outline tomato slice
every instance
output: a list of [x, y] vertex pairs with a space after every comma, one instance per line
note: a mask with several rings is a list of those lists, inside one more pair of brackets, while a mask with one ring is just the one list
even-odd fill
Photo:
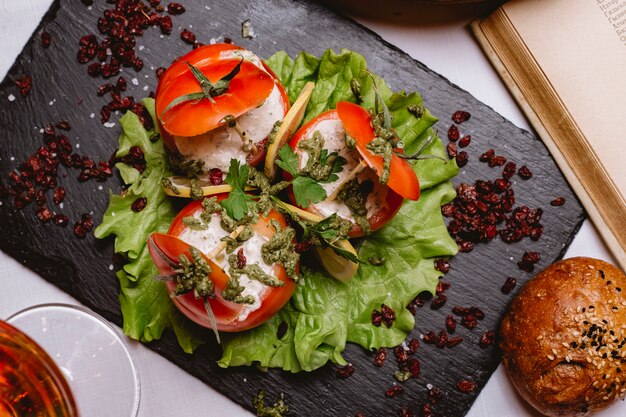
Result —
[[223, 120], [226, 116], [231, 115], [236, 118], [248, 111], [260, 105], [270, 94], [274, 86], [274, 81], [268, 73], [250, 62], [231, 59], [211, 63], [197, 67], [211, 82], [215, 83], [232, 71], [235, 66], [241, 63], [240, 72], [230, 81], [228, 91], [221, 95], [213, 97], [214, 103], [205, 98], [200, 100], [184, 102], [165, 111], [172, 101], [181, 96], [189, 94], [201, 92], [201, 87], [191, 71], [184, 73], [177, 77], [175, 81], [164, 85], [156, 99], [156, 112], [162, 127], [172, 135], [189, 137], [199, 135], [223, 124]]
[[[371, 123], [371, 117], [367, 110], [353, 103], [347, 102], [338, 102], [336, 107], [338, 115], [342, 122], [346, 130], [355, 140], [357, 149], [367, 164], [381, 176], [383, 171], [383, 156], [371, 153], [365, 146], [374, 139], [375, 133]], [[393, 155], [390, 164], [390, 173], [387, 185], [406, 199], [417, 200], [420, 194], [419, 183], [417, 176], [408, 162], [400, 157]]]
[[[294, 291], [296, 285], [294, 281], [288, 277], [282, 265], [276, 264], [272, 266], [272, 274], [285, 284], [280, 287], [266, 287], [260, 294], [260, 306], [256, 309], [249, 312], [245, 318], [240, 319], [243, 305], [225, 301], [220, 299], [221, 292], [228, 280], [228, 275], [211, 259], [213, 271], [211, 275], [211, 280], [216, 277], [214, 281], [217, 297], [210, 302], [213, 309], [213, 303], [217, 303], [214, 311], [220, 331], [229, 332], [243, 331], [257, 326], [268, 320], [274, 315], [287, 303]], [[170, 225], [167, 236], [171, 237], [172, 247], [170, 254], [174, 259], [178, 259], [177, 251], [184, 250], [187, 244], [179, 238], [188, 228], [182, 220], [186, 217], [191, 216], [203, 210], [201, 201], [193, 201], [182, 209]], [[195, 298], [190, 292], [173, 298], [174, 304], [190, 319], [204, 327], [211, 328], [211, 324], [204, 308], [203, 301]], [[287, 226], [284, 216], [275, 210], [270, 210], [267, 216], [259, 215], [259, 219], [252, 229], [257, 233], [269, 239], [274, 233], [274, 228], [270, 225], [270, 220], [275, 220], [283, 227]], [[219, 201], [227, 197], [227, 194], [221, 194], [217, 196]], [[174, 289], [174, 284], [168, 282], [167, 286], [170, 291]]]
[[[381, 228], [391, 220], [398, 212], [403, 202], [403, 197], [387, 186], [381, 186], [382, 190], [378, 204], [377, 210], [370, 214], [368, 220], [371, 230], [375, 231]], [[329, 121], [340, 120], [337, 110], [329, 110], [312, 119], [306, 123], [294, 134], [288, 145], [298, 154], [302, 152], [297, 147], [299, 141], [311, 137], [318, 128], [322, 122]], [[359, 225], [355, 224], [347, 235], [351, 238], [362, 237], [365, 233]], [[313, 204], [308, 207], [303, 209], [312, 213], [323, 216], [318, 206], [324, 202]], [[288, 195], [292, 203], [296, 204], [292, 191], [288, 189]], [[288, 180], [291, 179], [288, 173], [283, 172], [283, 176]]]

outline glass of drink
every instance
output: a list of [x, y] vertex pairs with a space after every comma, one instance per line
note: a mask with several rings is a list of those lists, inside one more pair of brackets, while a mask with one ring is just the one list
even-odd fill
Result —
[[48, 417], [77, 417], [78, 415], [74, 400], [68, 384], [63, 376], [61, 371], [43, 349], [38, 346], [34, 341], [19, 330], [4, 321], [0, 321], [0, 416], [19, 417], [43, 416]]
[[25, 309], [9, 317], [0, 329], [0, 416], [21, 417], [136, 417], [139, 408], [140, 384], [137, 368], [126, 343], [117, 332], [105, 319], [85, 308], [63, 304], [44, 304]]

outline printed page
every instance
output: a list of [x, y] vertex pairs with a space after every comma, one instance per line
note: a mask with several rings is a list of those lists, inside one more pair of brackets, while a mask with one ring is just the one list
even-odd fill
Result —
[[523, 0], [512, 0], [502, 7], [524, 41], [590, 144], [597, 157], [608, 172], [622, 196], [626, 199], [626, 166], [623, 155], [626, 142], [626, 35], [626, 0]]

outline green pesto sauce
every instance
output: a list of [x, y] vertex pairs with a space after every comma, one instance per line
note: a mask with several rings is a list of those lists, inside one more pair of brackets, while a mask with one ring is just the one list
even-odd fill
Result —
[[243, 297], [242, 293], [245, 289], [245, 287], [240, 285], [239, 280], [239, 276], [242, 274], [236, 274], [237, 266], [237, 254], [231, 254], [228, 259], [230, 267], [229, 274], [229, 280], [225, 288], [220, 295], [226, 300], [240, 304], [254, 304], [255, 301], [253, 296], [249, 295]]
[[193, 260], [189, 260], [184, 254], [180, 254], [179, 261], [180, 268], [175, 277], [176, 286], [174, 290], [175, 295], [181, 295], [193, 291], [196, 298], [213, 297], [215, 296], [213, 283], [209, 278], [211, 271], [210, 265], [204, 259], [196, 248], [192, 247], [189, 249]]
[[253, 405], [256, 411], [256, 415], [259, 417], [283, 417], [289, 410], [288, 406], [284, 403], [284, 397], [281, 393], [281, 395], [271, 407], [265, 405], [265, 394], [264, 390], [260, 390], [257, 394], [253, 399]]
[[357, 101], [360, 101], [361, 97], [361, 85], [359, 81], [355, 78], [350, 79], [350, 86], [351, 90]]
[[198, 160], [188, 159], [177, 153], [169, 153], [169, 160], [170, 166], [173, 172], [177, 175], [183, 176], [187, 178], [198, 178], [203, 174], [205, 165], [203, 160]]
[[373, 190], [373, 185], [371, 181], [367, 181], [359, 182], [357, 178], [355, 178], [345, 183], [339, 192], [338, 197], [350, 210], [356, 222], [361, 228], [365, 234], [371, 234], [371, 227], [368, 220], [368, 212], [366, 206], [368, 196]]
[[199, 200], [203, 199], [204, 195], [203, 194], [202, 188], [199, 182], [196, 178], [192, 178], [190, 182], [190, 197], [194, 200]]
[[417, 118], [418, 118], [422, 117], [424, 113], [424, 109], [423, 106], [415, 104], [411, 104], [407, 106], [407, 111], [413, 115]]
[[372, 154], [379, 155], [383, 157], [383, 169], [382, 173], [379, 178], [381, 184], [386, 184], [388, 181], [390, 173], [390, 165], [393, 154], [393, 148], [390, 142], [382, 138], [377, 136], [365, 146]]
[[383, 257], [371, 257], [369, 258], [368, 259], [369, 264], [375, 266], [380, 266], [385, 264], [386, 263], [386, 259]]
[[282, 124], [282, 120], [277, 120], [274, 124], [272, 129], [269, 135], [268, 136], [268, 140], [267, 144], [269, 145], [273, 143], [275, 141], [276, 137], [277, 134]]
[[169, 178], [162, 178], [161, 183], [163, 188], [169, 189], [170, 190], [176, 195], [180, 195], [180, 191], [173, 183]]
[[231, 253], [254, 235], [254, 231], [250, 225], [245, 225], [243, 229], [234, 239], [229, 236], [222, 237], [220, 240], [226, 243], [226, 252]]
[[263, 261], [269, 265], [280, 263], [284, 268], [288, 277], [295, 281], [299, 278], [296, 271], [296, 266], [299, 260], [299, 256], [294, 249], [295, 230], [290, 227], [281, 228], [281, 226], [276, 220], [269, 221], [276, 231], [273, 235], [267, 242], [263, 244], [261, 249]]
[[327, 149], [323, 148], [325, 141], [319, 131], [315, 131], [311, 137], [298, 141], [297, 148], [308, 153], [309, 157], [305, 166], [299, 170], [299, 175], [307, 176], [318, 182], [324, 182], [336, 180], [336, 175], [331, 179], [332, 174], [341, 171], [346, 161], [336, 152], [329, 153]]
[[346, 148], [351, 150], [356, 148], [356, 140], [350, 135], [346, 132], [345, 135], [345, 139], [344, 137]]
[[284, 282], [275, 277], [264, 272], [260, 266], [256, 263], [252, 264], [246, 264], [243, 268], [239, 268], [237, 261], [237, 254], [231, 254], [228, 259], [229, 265], [229, 274], [233, 277], [239, 278], [243, 274], [247, 275], [251, 279], [256, 280], [268, 286], [277, 287], [284, 286]]
[[208, 225], [211, 221], [214, 214], [222, 214], [222, 208], [217, 201], [217, 197], [210, 197], [202, 200], [202, 209], [203, 209], [198, 218], [194, 216], [185, 216], [182, 220], [183, 224], [193, 230], [204, 230], [208, 229]]
[[266, 216], [272, 207], [270, 200], [270, 195], [272, 195], [272, 187], [268, 178], [261, 172], [250, 166], [247, 185], [258, 189], [259, 191], [258, 198], [256, 202], [256, 210]]

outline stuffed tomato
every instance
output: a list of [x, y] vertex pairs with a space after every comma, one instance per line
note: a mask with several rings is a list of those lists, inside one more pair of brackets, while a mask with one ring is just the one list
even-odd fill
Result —
[[[392, 219], [401, 207], [404, 197], [416, 200], [419, 196], [419, 184], [410, 164], [400, 158], [392, 157], [390, 162], [391, 168], [390, 179], [383, 183], [380, 178], [383, 174], [383, 157], [370, 152], [366, 146], [376, 137], [369, 113], [364, 109], [352, 103], [339, 102], [336, 110], [331, 110], [321, 114], [301, 127], [290, 140], [289, 145], [298, 156], [299, 166], [299, 175], [307, 175], [318, 181], [326, 193], [326, 199], [302, 208], [312, 213], [325, 217], [335, 214], [354, 223], [348, 237], [359, 237], [379, 229]], [[293, 202], [297, 204], [294, 194], [290, 193]]]
[[289, 110], [289, 99], [283, 86], [273, 72], [252, 52], [231, 44], [215, 44], [198, 48], [179, 58], [167, 69], [159, 81], [156, 94], [156, 110], [162, 135], [169, 150], [177, 157], [181, 166], [195, 166], [194, 176], [206, 175], [212, 169], [227, 171], [231, 158], [256, 166], [264, 160], [268, 137]]
[[148, 245], [152, 258], [161, 275], [169, 277], [166, 283], [175, 304], [185, 316], [204, 327], [214, 328], [205, 303], [209, 304], [215, 318], [216, 330], [230, 332], [243, 331], [257, 326], [268, 320], [287, 303], [293, 293], [299, 266], [298, 256], [294, 251], [294, 233], [280, 213], [272, 209], [266, 215], [258, 214], [237, 222], [224, 215], [217, 201], [225, 199], [226, 194], [204, 200], [191, 202], [174, 219], [167, 234], [156, 233], [151, 235]]

